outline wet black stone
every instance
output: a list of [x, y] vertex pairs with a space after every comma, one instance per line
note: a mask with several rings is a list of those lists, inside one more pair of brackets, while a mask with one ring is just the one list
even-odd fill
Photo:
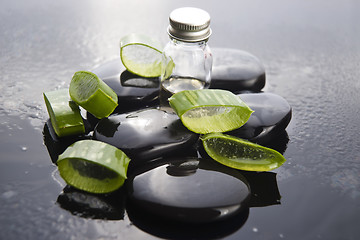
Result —
[[[44, 143], [47, 148], [48, 152], [53, 163], [54, 163], [55, 165], [59, 155], [63, 153], [66, 149], [69, 146], [77, 141], [86, 139], [90, 139], [90, 136], [88, 135], [83, 134], [79, 135], [69, 136], [59, 138], [56, 134], [52, 126], [50, 119], [48, 119], [43, 128], [43, 137]], [[89, 126], [89, 125], [85, 120], [85, 126]], [[86, 131], [88, 134], [89, 127], [86, 127], [87, 131]]]
[[[109, 78], [102, 80], [113, 89], [118, 96], [118, 106], [114, 112], [121, 113], [137, 109], [138, 108], [152, 106], [157, 104], [159, 92], [159, 80], [157, 79], [142, 78], [128, 72], [129, 71], [124, 71], [120, 76], [133, 77], [132, 79], [121, 79], [117, 77]], [[144, 85], [140, 85], [142, 81]]]
[[118, 96], [118, 106], [114, 112], [117, 113], [121, 113], [130, 111], [145, 107], [152, 106], [158, 102], [158, 98], [160, 86], [159, 78], [146, 78], [133, 74], [126, 70], [124, 66], [121, 63], [119, 59], [117, 59], [108, 62], [92, 70], [92, 71], [108, 85], [113, 89]]
[[130, 164], [134, 165], [156, 158], [169, 155], [176, 155], [180, 153], [193, 152], [195, 143], [198, 139], [198, 135], [185, 128], [176, 114], [172, 114], [158, 109], [150, 108], [149, 109], [141, 110], [133, 112], [110, 116], [109, 118], [103, 119], [99, 122], [94, 131], [94, 138], [101, 141], [108, 143], [124, 151], [132, 160]]
[[138, 208], [155, 215], [183, 222], [202, 223], [223, 220], [236, 214], [247, 208], [247, 204], [250, 197], [250, 190], [247, 181], [239, 171], [220, 165], [214, 165], [213, 161], [195, 158], [184, 158], [166, 162], [159, 166], [130, 177], [127, 183], [128, 195], [128, 200]]
[[283, 134], [291, 119], [292, 113], [292, 109], [288, 102], [281, 96], [271, 93], [247, 93], [243, 94], [239, 94], [242, 100], [254, 111], [249, 119], [241, 128], [226, 133], [258, 143], [266, 143], [281, 135], [283, 139], [282, 142], [286, 142], [287, 136]]
[[86, 118], [89, 123], [91, 130], [92, 131], [93, 131], [95, 127], [100, 120], [101, 119], [96, 118], [95, 116], [88, 112], [86, 112]]
[[212, 48], [213, 57], [213, 61], [212, 78], [210, 88], [219, 89], [223, 89], [238, 93], [245, 90], [260, 91], [265, 85], [266, 80], [265, 73], [265, 69], [259, 59], [253, 55], [245, 51], [240, 50], [236, 49], [224, 48]]

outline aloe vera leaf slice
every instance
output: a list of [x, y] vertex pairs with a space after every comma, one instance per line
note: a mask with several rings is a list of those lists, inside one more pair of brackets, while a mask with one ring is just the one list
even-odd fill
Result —
[[190, 130], [194, 132], [204, 134], [214, 132], [224, 132], [236, 129], [246, 123], [253, 111], [237, 96], [229, 91], [216, 89], [202, 89], [198, 90], [188, 90], [179, 92], [171, 96], [169, 100], [170, 105], [175, 111], [180, 118], [183, 124]]
[[85, 133], [85, 129], [83, 120], [80, 113], [80, 110], [77, 104], [71, 100], [68, 89], [63, 89], [59, 90], [53, 91], [43, 93], [43, 95], [47, 110], [54, 130], [58, 137], [63, 137], [72, 135], [76, 135]]
[[58, 158], [57, 163], [60, 174], [67, 184], [81, 190], [93, 193], [108, 193], [114, 191], [122, 186], [126, 178], [127, 170], [130, 160], [124, 152], [113, 146], [103, 142], [92, 140], [82, 140], [76, 142], [68, 147]]
[[162, 49], [161, 44], [148, 36], [141, 34], [133, 33], [120, 38], [120, 57], [124, 66], [125, 66], [128, 71], [143, 77], [156, 77], [160, 76], [161, 72], [162, 64], [162, 52], [158, 49]]
[[218, 162], [229, 167], [249, 171], [269, 171], [279, 167], [287, 160], [280, 153], [275, 150], [268, 148], [262, 146], [236, 137], [220, 133], [210, 133], [200, 137], [202, 141], [205, 150], [209, 156]]
[[86, 110], [96, 117], [100, 119], [109, 116], [115, 109], [118, 105], [118, 98], [116, 93], [106, 83], [99, 79], [97, 75], [91, 72], [85, 71], [77, 71], [74, 75], [71, 81], [69, 91], [71, 99]]

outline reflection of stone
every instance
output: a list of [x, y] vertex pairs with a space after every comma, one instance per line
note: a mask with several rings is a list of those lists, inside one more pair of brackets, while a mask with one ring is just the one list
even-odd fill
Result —
[[278, 188], [276, 177], [276, 173], [270, 172], [255, 172], [241, 171], [247, 180], [250, 186], [251, 192], [251, 197], [249, 207], [260, 207], [280, 204], [281, 197]]
[[287, 145], [289, 141], [289, 137], [285, 129], [279, 133], [273, 133], [271, 134], [271, 138], [269, 137], [264, 140], [268, 140], [266, 141], [258, 141], [260, 144], [264, 146], [275, 150], [282, 154], [284, 154], [287, 148]]
[[69, 211], [74, 215], [86, 218], [98, 219], [119, 220], [124, 218], [124, 201], [125, 197], [122, 189], [118, 190], [113, 193], [104, 195], [94, 194], [89, 193], [78, 190], [68, 186], [66, 186], [63, 191], [58, 197], [57, 202], [62, 208]]
[[221, 239], [235, 232], [243, 226], [247, 220], [249, 213], [249, 209], [245, 209], [229, 218], [221, 221], [197, 224], [174, 221], [168, 218], [163, 218], [153, 214], [144, 214], [143, 209], [138, 209], [136, 205], [131, 204], [131, 202], [127, 202], [126, 209], [127, 213], [130, 220], [135, 226], [148, 233], [163, 239], [196, 239], [200, 240]]
[[94, 138], [101, 141], [108, 143], [124, 151], [132, 160], [130, 165], [139, 164], [145, 160], [149, 160], [160, 157], [165, 155], [182, 153], [190, 151], [194, 151], [194, 144], [198, 139], [198, 135], [190, 131], [183, 126], [177, 115], [167, 113], [157, 109], [147, 109], [140, 111], [132, 112], [118, 115], [114, 115], [100, 121], [96, 127], [94, 133]]
[[[128, 201], [147, 212], [164, 217], [184, 222], [192, 222], [201, 223], [222, 220], [226, 219], [246, 209], [250, 194], [248, 184], [239, 171], [218, 164], [214, 169], [212, 162], [195, 158], [188, 159], [175, 159], [166, 161], [161, 165], [138, 174], [134, 176], [130, 176], [127, 184], [128, 188]], [[177, 173], [183, 172], [183, 174], [169, 174], [169, 167], [173, 168], [177, 166]], [[192, 170], [191, 174], [187, 174], [189, 169]]]

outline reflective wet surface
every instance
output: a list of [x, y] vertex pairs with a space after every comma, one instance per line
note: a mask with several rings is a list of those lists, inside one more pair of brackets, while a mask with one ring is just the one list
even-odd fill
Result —
[[[358, 149], [360, 145], [358, 137], [360, 90], [358, 64], [360, 60], [358, 2], [353, 0], [337, 1], [292, 1], [278, 0], [270, 2], [258, 1], [201, 2], [186, 1], [171, 3], [167, 1], [69, 1], [51, 2], [42, 0], [26, 1], [16, 1], [4, 0], [0, 11], [1, 49], [0, 66], [0, 117], [1, 146], [0, 171], [0, 239], [215, 239], [357, 239], [360, 233], [358, 226], [360, 209], [360, 174]], [[265, 177], [269, 177], [276, 184], [278, 192], [249, 184], [252, 190], [251, 203], [248, 210], [242, 211], [228, 219], [207, 225], [183, 225], [144, 213], [124, 202], [122, 192], [117, 196], [93, 196], [67, 188], [60, 177], [44, 143], [42, 131], [48, 118], [41, 92], [68, 87], [74, 71], [95, 69], [119, 57], [118, 40], [124, 35], [131, 32], [139, 32], [158, 37], [163, 43], [167, 41], [166, 30], [169, 12], [175, 8], [187, 5], [203, 7], [211, 14], [213, 34], [208, 42], [211, 47], [240, 49], [251, 53], [261, 61], [266, 73], [266, 84], [262, 91], [283, 97], [292, 108], [292, 117], [287, 129], [267, 144], [280, 147], [287, 161], [283, 166], [263, 178], [242, 173], [248, 182], [270, 182]], [[153, 87], [150, 82], [143, 88], [147, 91]]]

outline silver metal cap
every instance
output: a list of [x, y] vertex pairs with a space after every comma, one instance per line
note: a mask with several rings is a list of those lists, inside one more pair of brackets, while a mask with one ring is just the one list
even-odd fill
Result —
[[180, 8], [174, 10], [170, 13], [169, 20], [170, 24], [167, 30], [169, 35], [173, 38], [183, 41], [188, 42], [195, 42], [207, 40], [211, 34], [210, 23], [210, 16], [207, 12], [203, 10], [198, 8], [188, 7]]

